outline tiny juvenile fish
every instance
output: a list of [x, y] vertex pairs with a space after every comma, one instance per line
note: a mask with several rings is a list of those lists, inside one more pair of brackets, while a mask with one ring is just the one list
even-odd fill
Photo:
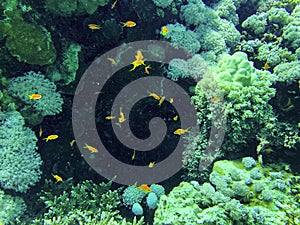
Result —
[[45, 140], [47, 142], [50, 140], [54, 140], [58, 138], [59, 136], [55, 134], [51, 135], [50, 135], [47, 137], [42, 139]]

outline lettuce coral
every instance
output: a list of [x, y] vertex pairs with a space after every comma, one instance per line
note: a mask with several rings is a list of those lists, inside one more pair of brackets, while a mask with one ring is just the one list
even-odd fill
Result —
[[40, 166], [42, 162], [40, 155], [36, 152], [37, 146], [36, 147], [37, 138], [32, 130], [24, 126], [25, 123], [23, 117], [16, 111], [4, 113], [0, 111], [0, 140], [1, 138], [0, 147], [0, 184], [2, 188], [8, 189], [12, 189], [19, 192], [25, 192], [39, 181], [41, 173]]
[[51, 64], [55, 61], [56, 57], [56, 52], [49, 32], [47, 32], [45, 28], [43, 29], [33, 24], [24, 21], [21, 14], [16, 11], [8, 11], [4, 12], [8, 19], [0, 21], [0, 31], [6, 35], [6, 39], [5, 44], [10, 54], [18, 59], [18, 61], [41, 66]]

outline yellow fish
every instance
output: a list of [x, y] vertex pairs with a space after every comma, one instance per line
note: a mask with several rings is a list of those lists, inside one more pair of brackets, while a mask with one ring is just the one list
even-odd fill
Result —
[[73, 147], [76, 141], [77, 140], [73, 140], [70, 142], [70, 146]]
[[100, 30], [101, 28], [101, 26], [96, 24], [88, 24], [89, 29], [94, 30]]
[[86, 145], [82, 148], [86, 148], [92, 153], [97, 153], [98, 151], [98, 149], [87, 144], [84, 144]]
[[40, 126], [39, 133], [39, 137], [41, 137], [43, 133], [42, 126]]
[[105, 119], [110, 120], [114, 119], [116, 117], [114, 116], [113, 116], [109, 115], [111, 116], [106, 116]]
[[139, 51], [141, 50], [137, 51], [137, 55], [135, 56], [136, 60], [131, 63], [133, 66], [133, 68], [128, 71], [132, 71], [135, 70], [138, 66], [145, 65], [143, 58], [144, 58], [141, 51]]
[[60, 136], [56, 135], [52, 134], [54, 135], [50, 135], [46, 138], [43, 138], [43, 141], [44, 139], [47, 143], [49, 140], [54, 140], [58, 138]]
[[177, 115], [173, 117], [173, 120], [176, 121], [178, 120], [178, 115]]
[[175, 129], [174, 134], [179, 135], [181, 135], [189, 131], [187, 130], [190, 128], [184, 129], [180, 128], [176, 130]]
[[126, 119], [124, 113], [123, 114], [122, 109], [120, 106], [120, 116], [118, 120], [119, 120], [119, 123], [123, 123]]
[[158, 94], [152, 93], [149, 92], [149, 96], [150, 96], [157, 100], [160, 100], [160, 96], [156, 95]]
[[164, 36], [166, 36], [169, 31], [167, 27], [168, 26], [163, 26], [161, 29], [161, 34]]
[[136, 153], [135, 149], [134, 152], [132, 156], [132, 160], [136, 159], [135, 158], [135, 151]]
[[161, 106], [165, 99], [165, 96], [164, 96], [160, 98], [158, 106]]
[[136, 23], [133, 21], [125, 21], [127, 22], [122, 22], [124, 28], [125, 27], [132, 27], [136, 26]]
[[149, 69], [151, 68], [150, 65], [146, 65], [148, 66], [145, 66], [145, 72], [146, 74], [150, 74]]
[[148, 166], [149, 168], [153, 168], [153, 167], [155, 163], [156, 162], [150, 162]]
[[112, 65], [116, 65], [116, 62], [114, 58], [110, 58], [110, 57], [106, 59], [110, 61]]
[[52, 174], [52, 175], [56, 180], [58, 182], [62, 182], [63, 180], [64, 179], [60, 176], [56, 174]]
[[42, 95], [40, 94], [32, 94], [30, 95], [26, 94], [29, 96], [30, 100], [32, 99], [37, 100], [42, 98]]

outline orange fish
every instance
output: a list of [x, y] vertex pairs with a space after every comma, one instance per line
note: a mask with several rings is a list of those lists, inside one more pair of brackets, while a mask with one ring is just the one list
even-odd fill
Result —
[[221, 99], [217, 97], [214, 97], [210, 100], [213, 102], [219, 101]]
[[139, 50], [138, 49], [136, 56], [135, 55], [136, 61], [140, 61], [143, 60], [144, 57], [141, 51]]
[[151, 192], [151, 188], [146, 184], [143, 184], [138, 187], [141, 191], [142, 190], [147, 193]]
[[97, 153], [98, 151], [98, 149], [87, 144], [84, 144], [86, 145], [82, 148], [86, 148], [92, 153]]
[[94, 30], [100, 30], [101, 28], [101, 26], [96, 24], [88, 24], [89, 29]]
[[164, 96], [160, 98], [158, 106], [161, 106], [165, 99], [165, 96]]
[[135, 27], [136, 25], [137, 24], [133, 21], [125, 21], [127, 22], [122, 22], [124, 28], [125, 27]]
[[144, 58], [141, 51], [139, 51], [141, 50], [137, 51], [137, 55], [135, 56], [136, 60], [130, 64], [134, 65], [133, 66], [133, 68], [128, 71], [131, 71], [135, 70], [135, 68], [142, 65], [146, 65], [144, 63], [143, 57]]
[[124, 113], [123, 114], [122, 109], [120, 106], [120, 112], [119, 123], [123, 123], [126, 119]]
[[190, 128], [184, 129], [180, 128], [176, 130], [175, 129], [174, 134], [179, 135], [181, 135], [189, 131], [187, 130]]
[[149, 92], [149, 96], [150, 96], [157, 100], [160, 100], [160, 96], [156, 95], [158, 94], [152, 93]]
[[64, 179], [60, 176], [56, 174], [52, 174], [52, 175], [56, 180], [58, 182], [62, 182], [63, 180]]
[[105, 119], [110, 120], [114, 119], [116, 117], [114, 116], [106, 116]]
[[146, 74], [150, 74], [149, 69], [151, 68], [150, 65], [146, 65], [148, 66], [145, 66], [145, 72]]
[[155, 163], [156, 162], [150, 162], [148, 166], [149, 168], [153, 168], [153, 167]]
[[42, 98], [42, 95], [40, 94], [32, 94], [30, 95], [26, 94], [29, 96], [30, 100], [32, 99], [37, 100]]
[[166, 36], [169, 31], [167, 27], [165, 26], [164, 25], [161, 29], [161, 34], [164, 36]]
[[47, 143], [49, 140], [54, 140], [58, 138], [60, 136], [56, 135], [50, 135], [46, 138], [43, 138], [43, 141], [44, 139]]
[[262, 68], [264, 70], [268, 70], [270, 67], [268, 63], [268, 61], [266, 61], [266, 62]]

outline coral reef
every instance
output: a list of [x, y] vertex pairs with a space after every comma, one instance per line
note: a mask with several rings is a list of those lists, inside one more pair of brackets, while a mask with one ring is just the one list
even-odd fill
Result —
[[38, 26], [24, 21], [20, 12], [16, 11], [10, 11], [8, 10], [4, 12], [8, 20], [0, 20], [0, 30], [6, 37], [5, 44], [10, 54], [18, 59], [18, 61], [41, 66], [51, 64], [55, 61], [56, 57], [56, 51], [52, 42], [50, 33], [44, 28], [42, 29]]
[[0, 147], [0, 187], [7, 189], [11, 189], [16, 191], [25, 193], [28, 189], [39, 181], [41, 173], [40, 167], [42, 163], [40, 155], [36, 152], [37, 148], [36, 144], [37, 138], [32, 130], [24, 126], [25, 122], [21, 114], [16, 111], [4, 113], [0, 111], [0, 140], [1, 138]]
[[[154, 224], [247, 224], [251, 225], [264, 224], [297, 224], [300, 222], [299, 209], [293, 212], [291, 209], [295, 210], [297, 206], [295, 199], [295, 195], [291, 194], [291, 190], [297, 179], [293, 175], [283, 171], [281, 165], [264, 165], [263, 167], [257, 163], [251, 168], [246, 169], [241, 160], [232, 161], [222, 160], [214, 163], [213, 170], [210, 175], [210, 183], [206, 183], [199, 185], [196, 181], [189, 183], [183, 182], [172, 190], [168, 195], [162, 195], [159, 201], [158, 206], [154, 216]], [[252, 176], [260, 172], [260, 176]], [[247, 161], [251, 160], [248, 157]], [[247, 160], [243, 159], [244, 163]], [[256, 161], [252, 158], [251, 161]]]
[[3, 192], [5, 191], [0, 190], [0, 219], [1, 223], [6, 224], [13, 224], [17, 222], [21, 222], [19, 219], [25, 211], [26, 209], [26, 205], [23, 199], [19, 197], [15, 197], [10, 195], [7, 195]]
[[[24, 104], [21, 111], [30, 111], [26, 113], [30, 117], [35, 115], [39, 117], [39, 115], [43, 117], [49, 115], [55, 115], [61, 112], [62, 110], [63, 99], [62, 99], [60, 94], [56, 90], [56, 85], [52, 82], [47, 79], [40, 73], [36, 73], [32, 71], [25, 74], [25, 76], [21, 76], [14, 78], [10, 79], [8, 83], [8, 90], [10, 94], [14, 97], [19, 98]], [[40, 94], [42, 98], [38, 99], [30, 99], [31, 94]]]

